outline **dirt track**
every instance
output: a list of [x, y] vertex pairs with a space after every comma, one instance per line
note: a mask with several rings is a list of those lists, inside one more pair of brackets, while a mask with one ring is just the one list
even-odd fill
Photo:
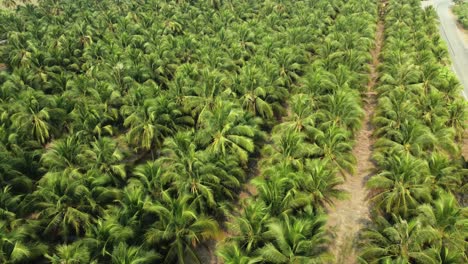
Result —
[[371, 121], [377, 101], [375, 92], [373, 90], [378, 78], [377, 68], [379, 64], [379, 57], [382, 46], [384, 27], [383, 22], [380, 21], [377, 26], [375, 47], [371, 52], [373, 60], [370, 66], [370, 80], [367, 87], [367, 92], [364, 98], [365, 104], [364, 108], [365, 112], [365, 117], [363, 121], [363, 127], [356, 136], [356, 144], [353, 150], [353, 154], [357, 159], [357, 171], [356, 175], [349, 175], [341, 188], [349, 192], [349, 199], [335, 202], [334, 207], [330, 208], [328, 213], [329, 217], [328, 226], [335, 236], [333, 240], [335, 242], [331, 249], [333, 254], [335, 255], [336, 263], [356, 263], [357, 255], [355, 247], [356, 245], [355, 240], [360, 230], [370, 221], [369, 214], [368, 191], [365, 185], [368, 179], [372, 174], [374, 170], [374, 166], [371, 160], [373, 139], [372, 134], [373, 129]]

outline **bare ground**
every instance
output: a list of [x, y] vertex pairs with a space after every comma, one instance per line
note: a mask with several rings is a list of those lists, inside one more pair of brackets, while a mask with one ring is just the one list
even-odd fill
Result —
[[[20, 0], [16, 0], [15, 6], [11, 7], [6, 7], [2, 2], [1, 0], [0, 3], [0, 9], [12, 9], [16, 8], [16, 7], [21, 5], [30, 4], [34, 5], [38, 4], [38, 0], [30, 0], [29, 3], [22, 3], [24, 2]], [[26, 2], [28, 2], [27, 0]]]
[[465, 160], [468, 161], [468, 120], [466, 120], [465, 123], [465, 129], [463, 137], [463, 141], [459, 142], [460, 145], [461, 143], [461, 153]]
[[373, 129], [371, 121], [376, 103], [376, 93], [372, 91], [378, 78], [377, 68], [379, 64], [379, 55], [382, 47], [384, 26], [380, 20], [377, 27], [375, 47], [371, 52], [372, 58], [372, 62], [370, 66], [370, 79], [367, 88], [367, 92], [363, 95], [365, 115], [363, 122], [363, 127], [357, 135], [356, 140], [357, 142], [353, 150], [353, 154], [357, 160], [357, 170], [356, 175], [347, 178], [341, 187], [350, 194], [349, 199], [335, 202], [334, 206], [328, 209], [329, 220], [328, 227], [332, 232], [334, 236], [334, 243], [331, 247], [331, 251], [335, 256], [336, 263], [342, 264], [357, 263], [356, 240], [359, 232], [370, 220], [369, 212], [368, 191], [365, 185], [368, 179], [374, 171], [374, 165], [371, 160], [373, 139], [372, 136]]

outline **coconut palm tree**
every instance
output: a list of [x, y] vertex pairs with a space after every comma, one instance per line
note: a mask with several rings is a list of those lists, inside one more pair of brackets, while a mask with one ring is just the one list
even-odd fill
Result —
[[17, 207], [20, 202], [22, 198], [22, 196], [20, 195], [16, 195], [11, 192], [11, 186], [8, 186], [8, 185], [3, 187], [0, 191], [0, 207], [1, 205], [0, 214], [0, 220], [5, 221], [13, 221], [16, 217], [16, 211], [19, 211]]
[[34, 195], [37, 202], [37, 207], [42, 210], [37, 212], [38, 220], [42, 222], [44, 235], [48, 235], [52, 239], [60, 238], [62, 242], [66, 242], [84, 234], [84, 233], [91, 225], [94, 219], [98, 215], [99, 211], [90, 195], [89, 188], [84, 185], [79, 179], [74, 179], [65, 173], [49, 174], [40, 181], [40, 184]]
[[449, 115], [449, 120], [450, 126], [454, 128], [456, 132], [457, 141], [458, 140], [462, 140], [464, 131], [465, 125], [466, 124], [461, 121], [465, 119], [467, 114], [466, 109], [466, 101], [460, 100], [455, 100], [448, 105]]
[[320, 116], [319, 120], [324, 123], [328, 123], [329, 122], [349, 130], [354, 134], [361, 126], [361, 120], [364, 116], [364, 113], [359, 104], [358, 94], [355, 91], [346, 89], [341, 89], [333, 94], [326, 95], [321, 98], [320, 102], [321, 106], [321, 110], [319, 116]]
[[437, 187], [453, 193], [457, 192], [462, 180], [463, 171], [458, 165], [453, 163], [448, 156], [441, 153], [435, 152], [428, 158], [428, 162], [430, 173], [434, 178], [435, 184]]
[[463, 259], [463, 257], [459, 251], [452, 250], [452, 251], [447, 248], [443, 245], [440, 250], [437, 248], [433, 248], [429, 250], [429, 254], [431, 254], [431, 256], [435, 261], [435, 263], [452, 264], [458, 263], [467, 261], [466, 260], [466, 255]]
[[377, 150], [382, 150], [396, 152], [394, 153], [410, 154], [416, 157], [424, 156], [427, 151], [431, 151], [435, 147], [436, 141], [435, 137], [427, 127], [419, 123], [413, 122], [404, 121], [400, 126], [399, 130], [388, 132], [389, 137], [382, 137], [377, 140], [375, 144], [374, 144]]
[[[232, 230], [233, 236], [228, 239], [231, 241], [247, 254], [253, 254], [256, 249], [261, 247], [264, 244], [265, 238], [264, 234], [267, 230], [266, 225], [270, 218], [267, 205], [261, 200], [258, 202], [246, 204], [242, 213], [238, 216], [232, 216], [233, 221], [228, 222], [230, 230]], [[231, 254], [231, 250], [229, 248], [230, 244], [223, 246], [222, 251], [227, 250], [228, 252], [224, 253], [220, 252], [220, 254]]]
[[160, 96], [155, 99], [147, 99], [142, 107], [138, 107], [134, 112], [127, 116], [123, 125], [130, 128], [127, 134], [127, 138], [130, 143], [138, 148], [145, 150], [151, 150], [154, 146], [158, 146], [162, 144], [164, 137], [171, 135], [175, 129], [179, 129], [193, 122], [191, 118], [183, 114], [176, 104], [170, 101], [168, 97], [164, 96]]
[[242, 162], [246, 162], [248, 158], [248, 154], [254, 151], [253, 137], [255, 136], [257, 128], [248, 125], [245, 121], [245, 113], [233, 103], [229, 102], [216, 101], [216, 107], [211, 111], [205, 111], [200, 117], [200, 126], [201, 130], [197, 133], [198, 141], [202, 146], [206, 147], [208, 151], [225, 156], [229, 154], [232, 154], [238, 157]]
[[91, 228], [87, 230], [86, 236], [81, 241], [86, 245], [90, 252], [92, 256], [98, 259], [108, 258], [111, 254], [113, 245], [119, 244], [119, 245], [125, 241], [134, 237], [134, 229], [128, 226], [121, 225], [115, 215], [106, 214], [102, 219], [98, 219], [95, 224]]
[[[463, 219], [467, 212], [464, 208], [460, 208], [455, 198], [451, 193], [441, 192], [440, 197], [432, 202], [432, 204], [427, 204], [421, 205], [418, 209], [420, 221], [434, 228], [437, 234], [439, 242], [434, 245], [441, 248], [444, 247], [449, 250], [464, 253], [465, 235], [467, 231], [465, 226], [466, 220]], [[465, 260], [467, 258], [466, 254], [463, 254]]]
[[[133, 173], [133, 178], [129, 179], [130, 184], [141, 185], [145, 189], [146, 193], [150, 194], [155, 199], [159, 199], [163, 191], [167, 190], [170, 180], [166, 171], [163, 167], [160, 159], [154, 161], [148, 161], [147, 163], [136, 166]], [[133, 181], [134, 178], [137, 181]]]
[[222, 247], [218, 250], [217, 255], [223, 259], [224, 263], [229, 264], [251, 264], [258, 263], [262, 261], [261, 257], [248, 256], [245, 252], [242, 251], [236, 243], [228, 243]]
[[80, 135], [90, 137], [88, 136], [95, 135], [101, 137], [105, 133], [112, 136], [114, 132], [111, 125], [106, 123], [114, 119], [113, 117], [105, 113], [105, 105], [101, 104], [91, 104], [83, 102], [77, 102], [73, 111], [69, 114], [73, 121], [70, 125], [70, 131]]
[[91, 263], [91, 258], [90, 253], [87, 247], [80, 240], [71, 244], [64, 244], [56, 246], [56, 253], [51, 256], [47, 254], [45, 255], [48, 260], [52, 263], [56, 264], [61, 263]]
[[[27, 172], [34, 171], [34, 168], [37, 162], [32, 162], [28, 164], [24, 164], [27, 162], [26, 155], [23, 158], [15, 153], [10, 152], [6, 150], [4, 146], [0, 145], [0, 181], [3, 186], [10, 186], [9, 188], [15, 190], [19, 190], [28, 191], [32, 190], [33, 183], [33, 179], [34, 174], [26, 175], [20, 170], [24, 167], [29, 167], [30, 171], [24, 171]], [[32, 152], [30, 156], [35, 156]], [[20, 154], [26, 154], [22, 151], [20, 151], [24, 153], [17, 153]], [[20, 150], [18, 147], [16, 150]]]
[[323, 158], [329, 161], [338, 167], [343, 175], [347, 172], [354, 173], [355, 169], [356, 158], [351, 153], [352, 148], [351, 133], [348, 131], [334, 124], [323, 127], [323, 130], [314, 128], [311, 134], [312, 139], [316, 146], [314, 151], [316, 152], [315, 156]]
[[49, 147], [45, 154], [41, 157], [41, 161], [44, 166], [50, 171], [61, 171], [69, 169], [73, 170], [78, 169], [82, 167], [84, 162], [83, 158], [83, 154], [85, 149], [78, 137], [71, 136], [53, 142]]
[[201, 83], [197, 82], [193, 84], [195, 87], [186, 87], [190, 89], [184, 93], [187, 93], [184, 99], [188, 108], [192, 110], [192, 116], [199, 117], [204, 115], [205, 111], [212, 111], [216, 105], [216, 101], [227, 96], [225, 89], [225, 84], [227, 81], [222, 73], [216, 70], [205, 70], [198, 74], [197, 72], [191, 74], [204, 81]]
[[373, 121], [377, 128], [374, 132], [375, 136], [381, 136], [392, 132], [393, 131], [400, 129], [401, 124], [405, 121], [410, 122], [414, 120], [414, 116], [417, 116], [417, 111], [414, 104], [407, 98], [407, 94], [401, 89], [396, 89], [391, 96], [384, 96], [379, 99], [378, 108], [376, 111], [376, 116]]
[[323, 207], [327, 204], [332, 204], [335, 199], [343, 199], [347, 196], [345, 192], [337, 187], [343, 183], [343, 179], [337, 175], [336, 170], [325, 160], [314, 159], [312, 160], [307, 160], [305, 164], [304, 171], [294, 175], [294, 185], [295, 191], [298, 191], [297, 195], [308, 201], [307, 204], [314, 206], [321, 206]]
[[126, 180], [126, 176], [125, 164], [123, 164], [123, 160], [124, 156], [120, 150], [117, 146], [116, 142], [110, 138], [106, 137], [103, 137], [98, 139], [91, 143], [91, 148], [84, 151], [83, 156], [84, 160], [90, 160], [95, 161], [85, 167], [91, 170], [98, 170], [101, 174], [102, 177], [106, 177], [109, 181], [113, 182], [115, 186], [121, 185]]
[[278, 124], [277, 129], [293, 131], [298, 132], [302, 132], [306, 133], [312, 129], [316, 124], [316, 119], [318, 115], [316, 112], [316, 103], [312, 96], [305, 94], [296, 94], [291, 97], [289, 104], [291, 112], [286, 116], [281, 124]]
[[39, 143], [44, 144], [57, 132], [55, 126], [54, 121], [58, 121], [64, 115], [63, 110], [56, 107], [56, 102], [54, 97], [46, 95], [40, 92], [28, 90], [20, 94], [21, 102], [23, 102], [16, 106], [16, 111], [11, 115], [12, 129], [16, 130], [18, 134], [37, 140]]
[[261, 70], [254, 66], [249, 64], [241, 68], [239, 75], [235, 76], [236, 79], [232, 81], [234, 86], [233, 89], [238, 95], [242, 101], [242, 105], [245, 110], [263, 118], [268, 120], [273, 117], [273, 109], [269, 102], [266, 101], [267, 96], [268, 92], [265, 86], [266, 84], [266, 76], [262, 75]]
[[[292, 188], [294, 183], [288, 178], [289, 174], [283, 174], [285, 175], [276, 175], [267, 180], [263, 179], [255, 179], [253, 183], [254, 183], [258, 192], [258, 195], [261, 200], [264, 201], [270, 211], [270, 214], [275, 217], [284, 214], [288, 214], [292, 213], [295, 208], [294, 198]], [[282, 174], [284, 173], [277, 173]]]
[[44, 144], [48, 141], [51, 136], [49, 132], [50, 130], [50, 126], [48, 122], [50, 118], [49, 112], [45, 107], [37, 112], [36, 112], [30, 108], [30, 113], [24, 112], [22, 111], [12, 115], [12, 123], [16, 126], [18, 130], [23, 131], [30, 131], [32, 137], [38, 141], [39, 143]]
[[33, 241], [38, 241], [34, 235], [34, 231], [28, 223], [23, 223], [19, 220], [14, 220], [9, 223], [2, 220], [0, 223], [0, 260], [3, 263], [18, 263], [35, 259], [43, 254], [47, 249], [47, 245], [40, 243]]
[[118, 264], [122, 264], [153, 263], [161, 257], [153, 251], [148, 251], [141, 248], [129, 246], [122, 242], [115, 246], [111, 254], [112, 259], [112, 263]]
[[305, 64], [305, 57], [298, 49], [291, 47], [289, 48], [283, 48], [278, 50], [273, 53], [273, 57], [280, 67], [279, 72], [280, 77], [285, 86], [289, 88], [297, 81], [302, 73], [301, 64]]
[[[224, 158], [220, 158], [206, 151], [195, 151], [196, 146], [193, 142], [193, 138], [192, 133], [178, 133], [173, 137], [167, 139], [164, 144], [163, 156], [160, 160], [164, 165], [172, 167], [168, 169], [162, 179], [170, 179], [172, 186], [168, 189], [172, 189], [180, 194], [191, 193], [197, 202], [199, 207], [199, 211], [204, 211], [208, 209], [215, 209], [216, 201], [220, 202], [227, 198], [232, 200], [235, 196], [235, 191], [240, 188], [240, 182], [243, 178], [243, 173], [239, 173], [236, 169], [232, 168], [229, 156]], [[233, 158], [234, 166], [238, 166], [237, 160]]]
[[427, 163], [422, 160], [412, 157], [407, 154], [401, 156], [397, 154], [393, 154], [383, 160], [381, 165], [383, 170], [378, 174], [372, 177], [367, 183], [368, 187], [376, 191], [372, 198], [378, 208], [383, 211], [389, 214], [396, 214], [406, 217], [421, 203], [431, 200], [431, 187], [430, 183], [431, 179]]
[[366, 229], [362, 235], [362, 243], [363, 247], [360, 257], [364, 263], [388, 262], [405, 263], [437, 263], [425, 246], [437, 239], [436, 233], [433, 229], [422, 226], [421, 222], [417, 220], [408, 221], [394, 216], [392, 223], [383, 217], [379, 217], [374, 221], [375, 227], [371, 229]]
[[321, 263], [330, 259], [323, 247], [327, 241], [324, 226], [326, 219], [321, 215], [311, 215], [306, 218], [297, 219], [291, 218], [286, 215], [280, 220], [274, 221], [268, 225], [268, 230], [265, 234], [271, 241], [258, 251], [262, 258], [271, 263]]
[[[279, 164], [284, 167], [292, 167], [300, 170], [303, 166], [305, 159], [313, 156], [318, 151], [316, 146], [306, 142], [306, 136], [304, 133], [294, 132], [293, 130], [285, 128], [285, 130], [276, 132], [272, 136], [273, 144], [266, 145], [262, 151], [263, 155], [268, 157], [263, 160], [261, 164], [262, 167], [269, 167], [276, 164]], [[281, 125], [280, 127], [277, 129], [281, 129]]]
[[146, 209], [158, 216], [159, 220], [153, 223], [145, 232], [145, 243], [152, 245], [157, 245], [164, 248], [166, 252], [164, 259], [164, 263], [186, 263], [185, 259], [189, 259], [197, 263], [201, 263], [194, 249], [201, 241], [215, 237], [218, 231], [218, 226], [217, 222], [207, 217], [197, 215], [193, 203], [188, 203], [191, 198], [190, 196], [182, 196], [175, 199], [170, 197], [166, 192], [162, 197], [161, 203], [153, 204]]

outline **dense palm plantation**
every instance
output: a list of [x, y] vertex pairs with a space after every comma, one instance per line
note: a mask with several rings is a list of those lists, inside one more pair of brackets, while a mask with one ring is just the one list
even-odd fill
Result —
[[[262, 223], [245, 223], [259, 226], [259, 237], [247, 250], [242, 244], [236, 245], [240, 254], [262, 262], [276, 262], [271, 252], [283, 255], [281, 262], [325, 260], [328, 235], [324, 227], [323, 205], [343, 195], [336, 187], [342, 180], [342, 174], [353, 169], [353, 158], [349, 152], [362, 113], [358, 91], [366, 80], [365, 73], [374, 12], [360, 19], [357, 13], [370, 3], [335, 1], [300, 1], [293, 3], [246, 1], [194, 3], [182, 1], [123, 1], [118, 4], [112, 1], [42, 1], [38, 7], [27, 6], [2, 13], [0, 35], [9, 41], [2, 48], [2, 59], [9, 68], [2, 73], [2, 181], [5, 212], [2, 220], [5, 237], [2, 249], [2, 262], [150, 262], [198, 262], [197, 250], [206, 240], [219, 238], [236, 205], [242, 186], [258, 167], [271, 181], [257, 181], [259, 203], [245, 204], [254, 214], [259, 210], [265, 213]], [[227, 263], [235, 251], [228, 240], [218, 252]], [[283, 243], [272, 239], [280, 234], [285, 237]], [[303, 242], [296, 241], [295, 236], [303, 236]], [[285, 251], [285, 244], [293, 247]], [[350, 26], [354, 20], [358, 27]], [[231, 237], [237, 241], [238, 233]]]
[[[258, 168], [260, 172], [252, 182], [259, 194], [244, 201], [244, 210], [233, 214], [229, 229], [232, 234], [221, 247], [219, 254], [226, 263], [333, 263], [333, 256], [327, 249], [333, 237], [325, 228], [326, 218], [326, 207], [335, 200], [345, 198], [347, 194], [338, 187], [344, 181], [344, 177], [355, 170], [355, 157], [351, 154], [355, 132], [360, 128], [363, 115], [360, 95], [367, 83], [367, 64], [370, 59], [369, 52], [373, 44], [377, 13], [377, 4], [371, 1], [348, 1], [339, 5], [339, 12], [332, 13], [333, 21], [323, 38], [321, 46], [317, 48], [316, 54], [294, 86], [287, 101], [287, 110], [280, 123], [273, 127], [270, 139], [261, 152]], [[325, 11], [315, 10], [325, 15]]]
[[[339, 187], [356, 169], [356, 159], [351, 152], [364, 115], [361, 96], [368, 81], [368, 65], [378, 18], [378, 0], [263, 1], [249, 0], [176, 1], [162, 0], [115, 1], [61, 0], [42, 0], [37, 6], [6, 1], [10, 8], [0, 12], [0, 58], [0, 263], [205, 263], [199, 251], [213, 241], [218, 245], [210, 254], [225, 263], [333, 263], [333, 257], [329, 250], [333, 237], [326, 227], [328, 205], [347, 196]], [[458, 83], [447, 67], [446, 48], [440, 43], [433, 11], [419, 11], [417, 1], [392, 1], [388, 11], [385, 53], [379, 89], [375, 156], [380, 171], [368, 184], [374, 191], [375, 225], [363, 233], [362, 260], [371, 263], [410, 262], [432, 260], [436, 263], [461, 263], [466, 260], [466, 211], [458, 202], [464, 191], [465, 176], [458, 145], [464, 130], [465, 102], [460, 99]], [[243, 198], [247, 183], [255, 191]]]
[[466, 112], [464, 99], [460, 95], [461, 88], [454, 74], [450, 72], [446, 49], [438, 33], [435, 10], [431, 8], [424, 10], [420, 9], [418, 1], [393, 0], [386, 8], [384, 49], [381, 58], [383, 62], [378, 90], [379, 98], [375, 119], [375, 134], [378, 139], [375, 144], [374, 156], [378, 169], [377, 174], [368, 181], [367, 186], [372, 189], [373, 215], [374, 224], [363, 232], [361, 258], [364, 263], [467, 263], [467, 210], [455, 199], [466, 194], [466, 172], [458, 144], [462, 139]]

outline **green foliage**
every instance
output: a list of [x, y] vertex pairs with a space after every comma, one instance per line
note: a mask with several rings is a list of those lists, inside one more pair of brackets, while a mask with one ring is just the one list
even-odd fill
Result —
[[372, 192], [373, 212], [373, 224], [361, 233], [361, 263], [463, 263], [467, 261], [466, 248], [466, 211], [464, 207], [459, 206], [455, 197], [464, 193], [462, 187], [466, 171], [463, 167], [459, 146], [462, 142], [466, 112], [466, 102], [460, 95], [460, 85], [447, 65], [447, 54], [437, 33], [437, 17], [434, 9], [421, 10], [419, 1], [394, 0], [390, 2], [386, 8], [388, 12], [385, 18], [385, 45], [382, 54], [381, 76], [378, 89], [379, 99], [374, 120], [375, 134], [378, 138], [375, 143], [374, 157], [379, 172], [366, 183]]
[[[9, 224], [19, 219], [21, 226], [31, 228], [31, 242], [19, 237], [3, 249], [2, 256], [16, 252], [17, 257], [32, 262], [125, 263], [158, 261], [168, 263], [200, 260], [196, 249], [208, 240], [219, 237], [218, 227], [227, 218], [256, 159], [261, 153], [271, 153], [271, 158], [264, 161], [266, 177], [278, 178], [277, 186], [258, 181], [266, 189], [262, 196], [274, 199], [274, 215], [265, 215], [260, 228], [265, 232], [271, 220], [286, 212], [295, 212], [288, 225], [314, 227], [304, 232], [308, 241], [319, 237], [317, 244], [322, 249], [326, 244], [323, 213], [314, 211], [344, 194], [337, 187], [342, 180], [331, 163], [341, 164], [342, 170], [351, 169], [353, 160], [350, 154], [351, 138], [362, 116], [358, 93], [365, 81], [363, 77], [372, 35], [366, 23], [351, 15], [359, 11], [339, 0], [311, 2], [253, 1], [118, 1], [58, 1], [46, 0], [36, 5], [22, 5], [0, 13], [0, 37], [8, 41], [1, 47], [0, 58], [9, 68], [0, 73], [1, 124], [0, 129], [0, 180], [3, 186], [1, 219]], [[334, 58], [327, 67], [320, 66], [326, 57], [316, 58], [317, 51], [325, 37], [334, 43], [330, 51]], [[360, 23], [346, 39], [327, 31], [348, 31], [347, 23]], [[266, 237], [261, 241], [248, 242], [252, 253], [272, 240]], [[314, 82], [321, 76], [313, 75], [319, 67], [326, 78], [320, 88]], [[274, 129], [275, 144], [283, 144], [283, 151], [267, 143]], [[335, 27], [333, 21], [341, 7], [346, 11]], [[305, 259], [318, 252], [305, 250], [296, 252]], [[243, 259], [242, 254], [226, 250], [226, 256]], [[273, 172], [278, 161], [285, 162], [280, 174]], [[321, 219], [316, 223], [305, 222], [306, 214]], [[282, 191], [287, 198], [283, 203], [274, 190]], [[289, 125], [278, 126], [283, 116]], [[293, 106], [291, 115], [286, 117], [288, 105]], [[249, 261], [258, 262], [262, 257], [254, 257]], [[353, 41], [363, 42], [354, 47]]]
[[[360, 95], [366, 88], [378, 13], [376, 1], [366, 0], [274, 1], [166, 1], [162, 0], [130, 1], [44, 0], [35, 5], [5, 1], [10, 10], [0, 10], [0, 39], [8, 40], [0, 46], [0, 76], [0, 263], [203, 263], [200, 249], [217, 240], [216, 254], [226, 263], [333, 263], [327, 248], [332, 238], [326, 230], [326, 207], [347, 195], [339, 186], [346, 175], [355, 173], [356, 160], [351, 151], [364, 114]], [[375, 160], [380, 170], [369, 182], [375, 204], [376, 223], [363, 236], [362, 261], [429, 261], [453, 263], [466, 261], [466, 211], [455, 200], [465, 180], [457, 143], [463, 136], [467, 105], [459, 96], [460, 84], [446, 66], [448, 61], [446, 49], [437, 35], [434, 12], [416, 9], [416, 1], [391, 1], [386, 38], [378, 90], [380, 98], [374, 121], [376, 128]], [[242, 199], [244, 185], [253, 177], [249, 184], [256, 190], [249, 199]]]
[[459, 21], [465, 29], [468, 29], [468, 3], [466, 2], [460, 1], [453, 7], [453, 11], [457, 16]]
[[[353, 145], [353, 135], [361, 126], [363, 112], [359, 91], [363, 91], [367, 81], [363, 76], [367, 70], [365, 65], [369, 60], [368, 54], [372, 44], [376, 11], [376, 4], [364, 1], [350, 1], [338, 5], [339, 14], [334, 14], [332, 6], [322, 6], [332, 19], [330, 28], [320, 44], [311, 47], [315, 52], [313, 63], [297, 76], [296, 65], [290, 61], [302, 62], [293, 56], [282, 54], [285, 67], [284, 73], [287, 86], [298, 81], [299, 85], [293, 88], [287, 101], [287, 110], [280, 123], [273, 127], [271, 136], [262, 150], [259, 165], [260, 176], [250, 180], [256, 191], [256, 195], [243, 201], [241, 213], [234, 211], [229, 221], [228, 230], [232, 233], [218, 251], [218, 255], [228, 263], [333, 263], [333, 258], [326, 248], [331, 239], [330, 234], [325, 228], [326, 218], [323, 210], [335, 200], [345, 198], [347, 194], [338, 187], [344, 180], [344, 175], [354, 173], [355, 159], [351, 152]], [[353, 23], [357, 27], [348, 27]]]

